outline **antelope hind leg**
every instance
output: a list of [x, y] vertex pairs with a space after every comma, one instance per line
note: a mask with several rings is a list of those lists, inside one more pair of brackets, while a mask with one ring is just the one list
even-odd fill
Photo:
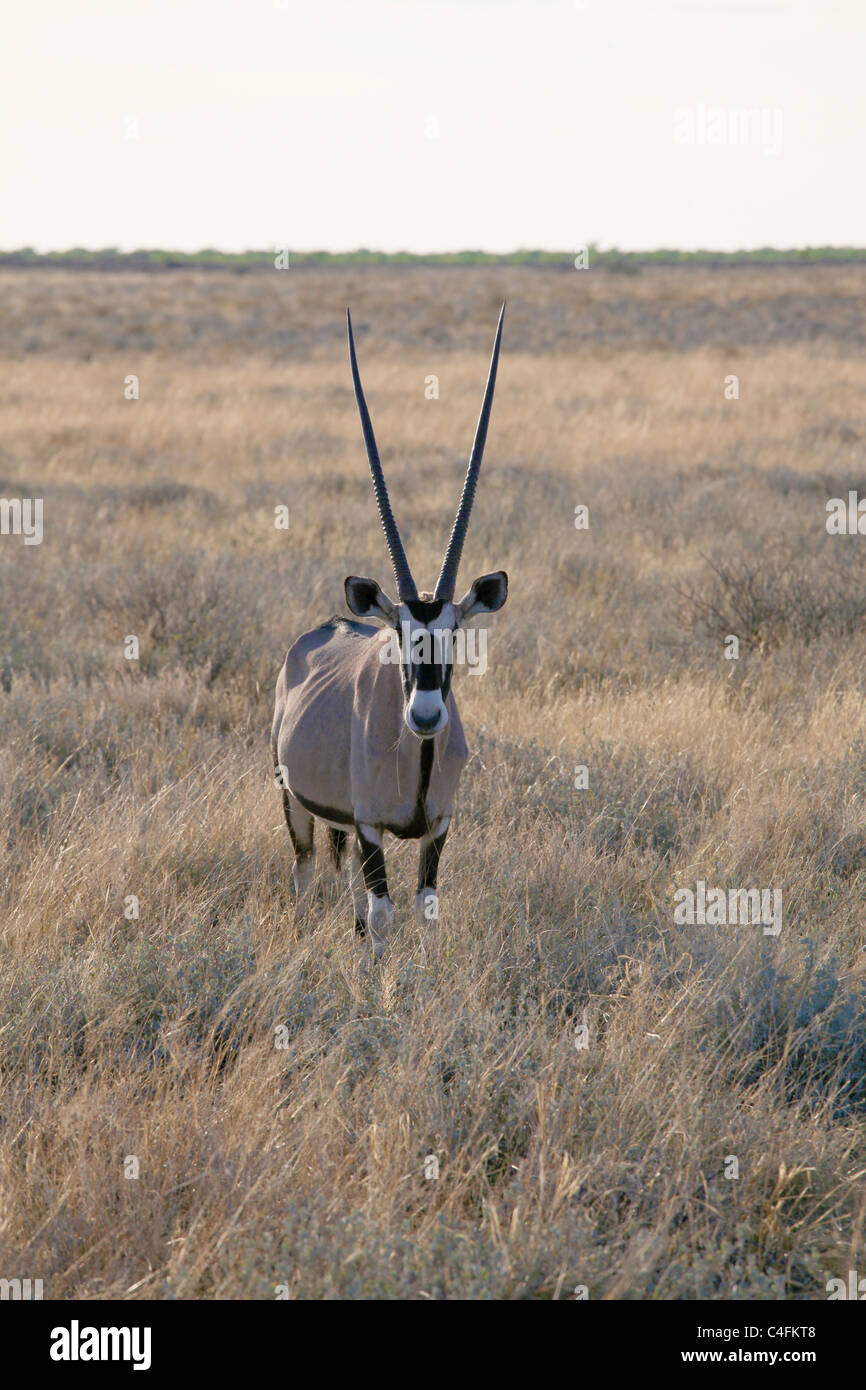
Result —
[[312, 897], [315, 872], [314, 816], [299, 804], [287, 790], [283, 790], [283, 808], [294, 852], [293, 879], [296, 892], [296, 916], [303, 922], [308, 913]]

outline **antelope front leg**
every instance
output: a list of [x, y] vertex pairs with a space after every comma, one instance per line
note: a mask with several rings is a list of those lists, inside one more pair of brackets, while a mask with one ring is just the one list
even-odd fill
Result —
[[367, 895], [367, 927], [374, 959], [379, 960], [383, 955], [392, 929], [394, 908], [389, 897], [381, 833], [376, 827], [366, 824], [360, 824], [356, 826], [357, 845], [356, 852], [359, 856]]
[[440, 855], [446, 838], [450, 817], [439, 818], [428, 834], [422, 837], [420, 843], [418, 877], [414, 908], [416, 921], [421, 927], [430, 927], [438, 924], [439, 916], [439, 902], [437, 888], [437, 878]]

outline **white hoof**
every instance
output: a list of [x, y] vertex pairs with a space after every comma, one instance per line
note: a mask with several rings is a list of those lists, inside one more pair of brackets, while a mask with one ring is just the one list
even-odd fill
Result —
[[394, 911], [392, 903], [387, 897], [377, 897], [370, 893], [368, 897], [367, 928], [374, 960], [380, 960], [384, 954], [392, 932]]

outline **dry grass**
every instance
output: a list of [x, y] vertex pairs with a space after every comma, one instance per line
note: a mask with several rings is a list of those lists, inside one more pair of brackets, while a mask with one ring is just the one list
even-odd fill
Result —
[[[595, 1297], [823, 1296], [826, 1279], [863, 1266], [866, 989], [863, 948], [866, 827], [865, 542], [825, 535], [825, 499], [866, 487], [862, 267], [570, 276], [534, 270], [150, 276], [21, 272], [3, 274], [0, 495], [45, 497], [44, 544], [0, 539], [0, 832], [5, 842], [0, 1020], [0, 1276], [43, 1278], [47, 1297], [273, 1297], [277, 1285], [303, 1297], [570, 1297], [580, 1283]], [[479, 402], [496, 309], [503, 293], [510, 305], [493, 427], [463, 574], [507, 567], [512, 598], [490, 633], [490, 673], [458, 685], [473, 754], [443, 865], [441, 939], [426, 956], [410, 917], [414, 851], [395, 845], [388, 858], [401, 927], [385, 966], [373, 971], [356, 952], [346, 889], [324, 879], [313, 929], [293, 926], [289, 843], [271, 780], [267, 740], [275, 675], [290, 637], [341, 607], [346, 572], [388, 577], [350, 389], [340, 314], [351, 301], [363, 371], [392, 495], [420, 584], [435, 576]], [[784, 930], [675, 926], [673, 890], [698, 880], [783, 890]], [[723, 659], [726, 633], [742, 637], [739, 662]], [[289, 534], [272, 527], [277, 503], [291, 507]], [[141, 400], [122, 399], [127, 374], [140, 375]], [[138, 664], [122, 657], [128, 633], [142, 639]], [[590, 506], [590, 531], [574, 530], [577, 503]], [[723, 399], [727, 374], [740, 376], [740, 400]], [[440, 400], [423, 399], [427, 374], [439, 375]], [[590, 1047], [575, 1048], [575, 1025], [587, 1022]], [[426, 1155], [438, 1156], [439, 1180], [424, 1179]], [[576, 765], [589, 767], [589, 788], [574, 788]]]

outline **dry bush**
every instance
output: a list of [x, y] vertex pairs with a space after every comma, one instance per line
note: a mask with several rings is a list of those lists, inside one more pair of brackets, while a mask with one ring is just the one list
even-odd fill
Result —
[[683, 594], [711, 634], [723, 639], [729, 633], [737, 635], [748, 648], [764, 648], [792, 642], [807, 646], [825, 633], [843, 639], [862, 631], [866, 620], [866, 564], [858, 549], [831, 545], [837, 537], [827, 537], [818, 554], [809, 554], [805, 544], [794, 556], [789, 543], [767, 542], [757, 553], [742, 550], [707, 561], [708, 583]]

